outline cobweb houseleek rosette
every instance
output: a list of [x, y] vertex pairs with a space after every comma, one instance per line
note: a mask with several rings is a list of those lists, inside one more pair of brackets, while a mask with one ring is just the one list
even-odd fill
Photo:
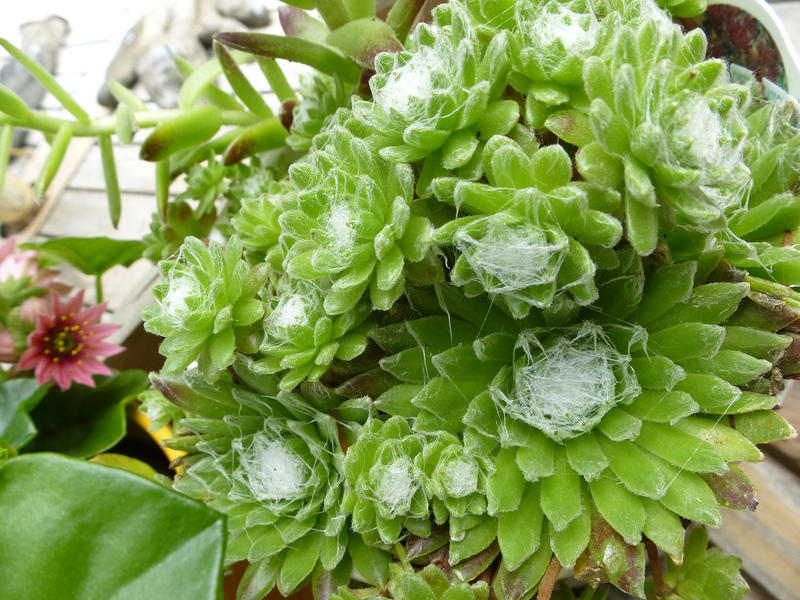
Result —
[[[478, 581], [470, 583], [449, 579], [441, 569], [432, 563], [417, 571], [409, 567], [404, 567], [397, 563], [390, 563], [389, 568], [389, 578], [387, 586], [389, 597], [396, 600], [488, 600], [489, 594], [489, 587], [485, 581]], [[331, 593], [331, 600], [376, 600], [386, 597], [385, 591], [377, 589], [351, 589], [345, 586], [340, 586], [335, 592]]]
[[182, 432], [168, 444], [189, 454], [181, 461], [184, 467], [173, 483], [177, 490], [201, 500], [226, 514], [229, 533], [225, 558], [228, 565], [244, 559], [250, 562], [241, 586], [256, 577], [262, 594], [267, 594], [275, 583], [282, 594], [288, 595], [301, 586], [318, 564], [329, 570], [335, 568], [345, 555], [349, 533], [341, 507], [344, 454], [341, 447], [336, 422], [330, 415], [316, 411], [299, 395], [278, 391], [277, 378], [259, 377], [260, 394], [234, 384], [227, 375], [210, 385], [194, 370], [177, 376], [155, 376], [154, 383], [169, 399], [193, 417], [181, 419]]
[[439, 200], [455, 205], [460, 216], [439, 228], [433, 239], [439, 246], [454, 246], [457, 257], [450, 274], [453, 283], [464, 287], [465, 293], [470, 296], [487, 293], [518, 318], [523, 318], [532, 307], [546, 308], [559, 296], [568, 294], [582, 304], [588, 304], [596, 300], [597, 292], [594, 279], [598, 261], [614, 257], [610, 249], [622, 238], [622, 225], [610, 213], [618, 208], [621, 199], [616, 191], [581, 182], [572, 183], [572, 162], [566, 151], [558, 144], [536, 147], [535, 142], [523, 145], [505, 136], [495, 136], [487, 142], [483, 155], [488, 184], [466, 181], [455, 178], [438, 178], [433, 181], [433, 189]]
[[[715, 477], [738, 477], [732, 462], [762, 458], [747, 436], [747, 421], [777, 404], [775, 396], [749, 391], [789, 343], [789, 338], [750, 327], [721, 325], [733, 315], [749, 288], [745, 283], [712, 283], [694, 286], [697, 264], [691, 260], [654, 269], [645, 285], [641, 261], [631, 249], [620, 255], [621, 267], [604, 275], [599, 302], [594, 309], [533, 313], [513, 331], [486, 306], [477, 333], [457, 303], [446, 303], [455, 342], [443, 351], [413, 344], [382, 361], [382, 366], [407, 385], [389, 398], [378, 398], [375, 406], [394, 414], [416, 415], [415, 430], [462, 432], [467, 450], [478, 456], [493, 456], [495, 471], [486, 482], [487, 510], [494, 519], [505, 568], [513, 571], [534, 555], [544, 539], [563, 565], [573, 565], [589, 541], [595, 511], [629, 544], [639, 544], [642, 534], [679, 559], [683, 532], [679, 516], [717, 525], [719, 516]], [[431, 317], [412, 326], [416, 329], [439, 326]], [[486, 545], [495, 537], [481, 534]], [[373, 339], [384, 340], [382, 332], [376, 331]], [[730, 427], [731, 414], [737, 428]]]
[[240, 238], [245, 251], [249, 251], [255, 257], [261, 258], [276, 270], [281, 270], [285, 252], [280, 242], [282, 231], [279, 222], [279, 218], [283, 211], [284, 199], [294, 193], [291, 184], [285, 181], [270, 183], [266, 190], [255, 195], [241, 198], [239, 208], [229, 221], [235, 232]]
[[797, 126], [798, 110], [794, 102], [788, 100], [765, 102], [758, 98], [747, 107], [748, 134], [745, 147], [744, 160], [752, 174], [752, 184], [746, 205], [731, 213], [728, 220], [729, 231], [720, 232], [717, 236], [731, 262], [754, 275], [775, 280], [785, 285], [800, 285], [800, 253], [795, 245], [799, 238], [797, 232], [800, 227], [800, 198], [797, 194], [797, 183], [800, 176], [800, 137]]
[[297, 190], [296, 206], [287, 206], [279, 220], [289, 247], [285, 264], [286, 270], [292, 278], [311, 280], [331, 278], [332, 284], [325, 296], [324, 309], [330, 315], [342, 315], [355, 306], [367, 290], [373, 309], [388, 310], [402, 294], [406, 283], [404, 272], [406, 264], [423, 260], [429, 252], [432, 228], [427, 218], [415, 214], [413, 172], [409, 165], [388, 163], [375, 154], [364, 141], [356, 137], [342, 125], [335, 124], [314, 138], [315, 149], [301, 162], [294, 164], [289, 171]]
[[[411, 163], [425, 159], [422, 180], [429, 182], [431, 172], [442, 173], [458, 169], [463, 176], [480, 177], [480, 140], [510, 131], [520, 116], [517, 101], [501, 99], [508, 72], [508, 34], [502, 33], [489, 38], [488, 44], [479, 38], [461, 2], [454, 1], [435, 9], [433, 27], [421, 23], [409, 39], [406, 52], [378, 54], [375, 60], [376, 73], [370, 80], [373, 101], [354, 100], [353, 115], [367, 128], [374, 133], [367, 138], [370, 147], [392, 162]], [[421, 185], [419, 193], [428, 193]]]
[[238, 334], [243, 333], [263, 316], [264, 306], [258, 297], [267, 275], [266, 264], [251, 268], [242, 258], [242, 248], [238, 237], [232, 236], [224, 250], [218, 243], [211, 241], [207, 246], [197, 238], [186, 237], [175, 259], [162, 261], [159, 265], [164, 282], [155, 286], [153, 292], [155, 301], [143, 311], [145, 330], [165, 337], [159, 349], [166, 358], [163, 373], [175, 373], [183, 370], [198, 359], [200, 371], [210, 381], [232, 363]]
[[425, 435], [412, 433], [408, 421], [400, 417], [394, 417], [385, 422], [375, 419], [369, 420], [363, 427], [355, 444], [348, 449], [345, 462], [346, 489], [343, 505], [344, 512], [352, 515], [352, 530], [363, 537], [367, 544], [393, 544], [400, 540], [405, 529], [423, 537], [430, 534], [431, 528], [429, 500], [423, 485], [424, 474], [416, 462], [426, 443]]
[[373, 325], [368, 321], [371, 311], [368, 300], [362, 297], [352, 309], [333, 317], [327, 315], [323, 307], [327, 287], [317, 282], [294, 280], [278, 285], [275, 296], [271, 299], [264, 325], [264, 337], [259, 349], [259, 357], [253, 364], [253, 368], [260, 372], [281, 374], [280, 387], [285, 390], [291, 389], [303, 381], [317, 381], [330, 367], [334, 360], [349, 361], [360, 355], [366, 348], [368, 339], [366, 333]]
[[[539, 129], [558, 122], [561, 118], [574, 113], [576, 109], [586, 112], [589, 103], [582, 81], [583, 64], [589, 57], [599, 55], [606, 51], [621, 22], [620, 14], [612, 13], [605, 19], [596, 11], [593, 3], [577, 0], [566, 2], [553, 1], [517, 3], [515, 13], [516, 30], [513, 39], [513, 70], [510, 80], [511, 85], [525, 96], [525, 117], [529, 126]], [[556, 126], [556, 133], [562, 133], [569, 143], [580, 143], [580, 137], [574, 139]]]
[[583, 71], [584, 86], [591, 102], [588, 121], [594, 140], [581, 146], [576, 158], [577, 169], [586, 180], [624, 191], [624, 207], [627, 238], [640, 254], [647, 255], [655, 249], [659, 231], [675, 221], [710, 231], [723, 229], [726, 215], [742, 205], [750, 180], [750, 173], [742, 157], [746, 128], [740, 110], [747, 97], [747, 89], [731, 83], [723, 61], [705, 60], [706, 38], [699, 28], [683, 36], [676, 28], [665, 29], [648, 20], [635, 27], [622, 26], [616, 35], [614, 49], [606, 58], [592, 57], [586, 61]]
[[333, 116], [339, 108], [349, 108], [354, 90], [347, 86], [337, 77], [333, 77], [320, 73], [300, 77], [300, 103], [294, 108], [290, 134], [287, 138], [287, 142], [291, 148], [302, 151], [311, 149], [313, 138], [327, 126]]

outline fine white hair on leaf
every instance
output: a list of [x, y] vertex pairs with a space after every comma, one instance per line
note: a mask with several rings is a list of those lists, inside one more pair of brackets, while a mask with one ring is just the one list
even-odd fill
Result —
[[190, 274], [183, 274], [170, 279], [168, 291], [164, 296], [161, 303], [164, 314], [171, 320], [181, 324], [193, 309], [190, 301], [202, 298], [204, 291], [202, 286], [198, 280]]
[[525, 422], [557, 441], [576, 437], [591, 430], [611, 408], [621, 402], [625, 402], [639, 390], [635, 375], [629, 365], [630, 357], [617, 351], [605, 337], [601, 327], [585, 321], [582, 325], [558, 330], [528, 330], [521, 333], [517, 341], [512, 385], [508, 393], [500, 389], [493, 389], [493, 396], [501, 409], [508, 417]]
[[441, 483], [447, 493], [454, 498], [461, 498], [469, 495], [477, 491], [479, 470], [475, 461], [462, 457], [457, 457], [452, 460], [441, 464]]
[[468, 263], [480, 283], [487, 292], [518, 296], [517, 292], [536, 285], [553, 284], [557, 277], [560, 266], [564, 259], [568, 241], [566, 236], [555, 240], [544, 230], [538, 227], [495, 220], [491, 220], [484, 235], [477, 238], [462, 230], [455, 235], [454, 244]]
[[271, 331], [284, 331], [292, 327], [303, 326], [308, 326], [310, 309], [307, 298], [300, 294], [285, 294], [280, 299], [277, 305], [266, 319], [266, 328]]
[[245, 445], [240, 437], [232, 441], [232, 448], [239, 456], [240, 470], [235, 473], [250, 490], [255, 500], [269, 502], [289, 500], [301, 495], [307, 483], [309, 473], [305, 464], [281, 439], [272, 437], [268, 431], [256, 435]]
[[324, 240], [325, 246], [333, 255], [342, 258], [348, 257], [356, 244], [358, 219], [355, 207], [345, 200], [338, 199], [332, 202], [322, 217], [322, 228], [320, 238]]
[[555, 41], [560, 42], [567, 54], [573, 56], [587, 54], [593, 49], [598, 40], [600, 28], [599, 22], [593, 10], [587, 6], [579, 6], [578, 12], [571, 9], [568, 2], [552, 1], [543, 4], [525, 3], [518, 3], [517, 20], [526, 45], [548, 68], [555, 68], [563, 57], [557, 53], [554, 57], [551, 49]]
[[413, 497], [419, 488], [419, 482], [416, 473], [416, 469], [409, 459], [402, 456], [388, 464], [379, 464], [374, 466], [372, 475], [374, 486], [373, 490], [377, 500], [388, 515], [392, 517], [407, 514], [410, 508]]
[[434, 74], [447, 71], [447, 67], [440, 53], [434, 48], [427, 46], [421, 46], [404, 65], [399, 65], [389, 73], [382, 87], [374, 86], [373, 92], [376, 103], [387, 110], [393, 110], [408, 116], [412, 103], [412, 98], [416, 98], [423, 103], [431, 97], [435, 88], [434, 83]]

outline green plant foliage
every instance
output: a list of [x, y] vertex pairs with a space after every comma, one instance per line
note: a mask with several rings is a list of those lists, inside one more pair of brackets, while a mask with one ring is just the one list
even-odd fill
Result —
[[166, 282], [153, 288], [156, 303], [148, 307], [143, 314], [146, 330], [166, 337], [159, 350], [169, 356], [163, 370], [168, 373], [181, 371], [197, 358], [205, 377], [210, 380], [220, 371], [232, 363], [236, 342], [236, 333], [256, 322], [263, 314], [263, 304], [257, 297], [265, 281], [265, 269], [251, 268], [241, 259], [241, 246], [237, 238], [231, 238], [225, 251], [215, 242], [210, 242], [208, 248], [197, 238], [186, 237], [177, 258], [160, 262], [160, 268]]
[[127, 370], [112, 376], [95, 376], [97, 386], [93, 388], [75, 383], [65, 392], [55, 387], [50, 387], [29, 415], [38, 434], [25, 449], [26, 452], [53, 452], [81, 458], [90, 458], [115, 446], [125, 435], [127, 429], [126, 406], [149, 385], [146, 372], [138, 370]]
[[308, 406], [301, 395], [278, 391], [278, 378], [259, 377], [260, 395], [234, 385], [224, 376], [209, 386], [198, 373], [190, 371], [178, 377], [155, 379], [156, 387], [193, 417], [180, 421], [185, 434], [171, 441], [171, 447], [190, 453], [183, 460], [184, 470], [175, 482], [175, 487], [185, 494], [204, 500], [211, 506], [227, 514], [230, 539], [226, 551], [227, 564], [246, 559], [268, 579], [262, 581], [264, 594], [275, 585], [286, 596], [299, 588], [319, 563], [327, 569], [334, 569], [343, 558], [349, 537], [342, 508], [343, 454], [335, 419]]
[[519, 108], [515, 102], [500, 99], [508, 72], [509, 38], [502, 32], [487, 44], [480, 40], [463, 6], [458, 1], [436, 8], [433, 28], [423, 25], [417, 28], [407, 43], [408, 51], [379, 54], [375, 60], [376, 75], [369, 81], [374, 101], [354, 101], [353, 114], [372, 133], [367, 139], [368, 144], [383, 157], [395, 163], [415, 162], [428, 157], [423, 168], [426, 172], [443, 174], [457, 169], [475, 179], [480, 176], [479, 140], [510, 131], [519, 118]]
[[[413, 172], [409, 165], [388, 163], [375, 155], [364, 141], [357, 138], [342, 125], [336, 124], [315, 139], [316, 150], [291, 168], [291, 177], [298, 189], [296, 207], [286, 209], [278, 221], [291, 242], [286, 260], [287, 271], [291, 277], [312, 280], [330, 277], [333, 283], [324, 300], [325, 311], [331, 315], [341, 315], [354, 307], [367, 289], [373, 308], [388, 310], [401, 295], [405, 287], [404, 265], [424, 260], [428, 252], [432, 230], [429, 219], [416, 213], [413, 198]], [[343, 120], [347, 118], [345, 112], [339, 112]]]
[[[746, 283], [717, 282], [693, 285], [698, 266], [694, 260], [663, 265], [644, 264], [631, 248], [618, 252], [619, 266], [600, 278], [599, 311], [565, 307], [561, 313], [532, 311], [526, 320], [517, 323], [482, 301], [469, 301], [454, 289], [441, 289], [428, 305], [439, 313], [403, 323], [407, 336], [392, 333], [396, 325], [372, 332], [372, 338], [391, 352], [380, 365], [403, 382], [401, 390], [385, 392], [394, 396], [392, 404], [377, 404], [392, 414], [415, 416], [415, 430], [436, 435], [443, 430], [463, 437], [467, 452], [495, 463], [486, 482], [487, 513], [497, 519], [497, 537], [505, 561], [514, 569], [540, 546], [541, 527], [549, 534], [550, 545], [562, 564], [572, 565], [590, 541], [592, 509], [598, 511], [627, 544], [637, 545], [643, 532], [674, 557], [680, 558], [683, 537], [679, 516], [718, 525], [718, 501], [703, 476], [728, 471], [730, 461], [761, 460], [761, 455], [745, 434], [718, 415], [753, 415], [776, 404], [775, 397], [750, 391], [749, 384], [771, 370], [775, 358], [790, 344], [787, 336], [765, 334], [762, 348], [746, 343], [746, 330], [720, 325], [733, 316], [750, 289]], [[461, 534], [457, 518], [449, 520], [452, 541]], [[775, 438], [787, 434], [771, 428]], [[522, 527], [537, 521], [539, 527]]]
[[687, 536], [684, 560], [680, 565], [668, 559], [667, 570], [663, 577], [663, 582], [669, 591], [663, 596], [658, 595], [655, 584], [651, 579], [646, 588], [647, 599], [652, 600], [662, 597], [666, 600], [688, 600], [694, 598], [703, 598], [709, 600], [741, 600], [749, 592], [749, 587], [740, 572], [742, 562], [718, 548], [708, 548], [708, 534], [704, 527], [693, 527]]
[[93, 276], [100, 276], [116, 265], [129, 266], [143, 255], [145, 248], [144, 242], [133, 240], [116, 240], [104, 237], [84, 238], [61, 237], [38, 243], [32, 242], [21, 245], [21, 249], [36, 249], [44, 259], [59, 263], [66, 262], [85, 274]]
[[48, 388], [39, 386], [35, 379], [22, 378], [9, 380], [0, 383], [0, 440], [13, 449], [18, 450], [27, 444], [37, 433], [36, 427], [29, 414], [41, 400]]
[[11, 459], [0, 466], [0, 543], [4, 549], [0, 561], [0, 569], [9, 576], [0, 579], [0, 597], [38, 600], [53, 598], [76, 599], [92, 595], [105, 598], [181, 597], [213, 600], [221, 596], [222, 561], [225, 538], [224, 520], [220, 514], [162, 486], [125, 471], [49, 454], [34, 454]]

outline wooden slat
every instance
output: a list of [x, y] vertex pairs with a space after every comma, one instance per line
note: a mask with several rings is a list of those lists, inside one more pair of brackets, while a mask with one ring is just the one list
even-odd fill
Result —
[[[800, 436], [791, 439], [778, 441], [767, 446], [766, 450], [776, 456], [788, 468], [800, 477]], [[790, 382], [789, 387], [783, 395], [782, 404], [778, 411], [796, 430], [800, 430], [800, 382]]]
[[800, 478], [789, 472], [772, 457], [767, 456], [764, 462], [759, 464], [744, 463], [740, 465], [753, 482], [758, 492], [760, 503], [755, 512], [724, 510], [723, 515], [722, 528], [709, 530], [711, 540], [726, 551], [742, 559], [744, 569], [778, 600], [797, 600], [800, 587], [800, 504]]
[[[114, 152], [120, 189], [124, 192], [154, 195], [155, 191], [155, 167], [153, 163], [140, 160], [138, 156], [139, 146], [135, 144], [121, 145], [117, 143], [114, 147]], [[101, 191], [105, 190], [105, 185], [99, 148], [95, 144], [90, 151], [70, 182], [70, 188], [75, 189]], [[175, 191], [179, 190], [176, 186]]]
[[58, 205], [38, 231], [43, 235], [53, 237], [59, 236], [82, 237], [107, 236], [116, 239], [139, 239], [148, 232], [152, 213], [155, 209], [155, 199], [151, 195], [122, 192], [122, 213], [118, 230], [111, 227], [105, 192], [84, 190], [70, 190], [64, 193]]

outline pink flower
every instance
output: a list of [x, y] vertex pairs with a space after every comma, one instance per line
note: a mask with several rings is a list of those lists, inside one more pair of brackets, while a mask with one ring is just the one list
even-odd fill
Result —
[[121, 326], [97, 323], [105, 310], [105, 303], [82, 310], [83, 290], [75, 296], [62, 304], [56, 295], [52, 295], [52, 313], [40, 315], [36, 328], [27, 338], [28, 349], [21, 355], [17, 368], [21, 370], [35, 369], [34, 373], [39, 384], [52, 380], [64, 391], [74, 382], [94, 387], [93, 374], [111, 375], [111, 371], [97, 358], [113, 355], [123, 351], [123, 347], [101, 341]]
[[0, 283], [9, 279], [19, 280], [25, 277], [29, 277], [29, 284], [50, 289], [58, 294], [65, 294], [70, 291], [70, 287], [54, 280], [60, 274], [58, 270], [47, 268], [43, 269], [39, 268], [39, 253], [33, 250], [19, 251], [16, 247], [16, 239], [12, 236], [0, 244]]

